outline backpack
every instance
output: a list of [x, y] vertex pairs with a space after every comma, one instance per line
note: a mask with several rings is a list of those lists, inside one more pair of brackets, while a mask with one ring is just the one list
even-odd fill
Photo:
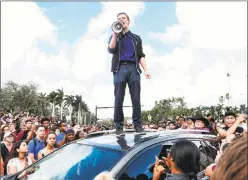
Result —
[[32, 139], [34, 143], [34, 149], [36, 146], [37, 142], [35, 137]]

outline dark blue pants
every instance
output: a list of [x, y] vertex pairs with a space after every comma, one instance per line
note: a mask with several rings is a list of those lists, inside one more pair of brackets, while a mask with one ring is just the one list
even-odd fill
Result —
[[119, 129], [123, 128], [124, 117], [123, 108], [123, 103], [125, 94], [126, 84], [128, 84], [129, 90], [131, 97], [131, 98], [133, 109], [132, 117], [134, 126], [137, 127], [137, 126], [141, 126], [141, 114], [140, 93], [141, 89], [140, 80], [140, 75], [136, 69], [136, 65], [134, 64], [121, 64], [118, 72], [114, 73], [114, 93], [115, 97], [114, 116], [114, 121], [116, 125], [116, 128]]

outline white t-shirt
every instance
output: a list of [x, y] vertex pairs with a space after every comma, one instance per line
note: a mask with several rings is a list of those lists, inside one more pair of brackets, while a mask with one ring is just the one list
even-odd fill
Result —
[[[14, 158], [10, 159], [7, 165], [7, 174], [9, 174], [9, 166], [15, 166], [17, 168], [17, 172], [19, 172], [23, 170], [25, 168], [26, 168], [24, 164], [22, 164], [18, 158]], [[28, 161], [28, 165], [29, 167], [32, 163], [32, 161], [30, 157], [27, 157]]]
[[243, 131], [247, 131], [247, 123], [245, 123], [243, 122], [240, 127], [241, 127], [245, 130]]

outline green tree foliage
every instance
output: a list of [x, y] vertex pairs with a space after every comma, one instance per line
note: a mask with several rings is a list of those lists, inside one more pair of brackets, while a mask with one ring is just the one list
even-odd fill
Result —
[[[97, 120], [89, 110], [87, 103], [83, 99], [81, 95], [65, 95], [63, 89], [58, 89], [47, 94], [46, 93], [38, 92], [38, 85], [32, 82], [25, 84], [19, 84], [13, 81], [9, 81], [1, 88], [0, 95], [0, 109], [7, 109], [14, 113], [22, 111], [28, 112], [35, 115], [42, 116], [48, 116], [57, 117], [61, 119], [66, 116], [69, 116], [71, 120], [76, 118], [78, 123], [93, 123]], [[81, 119], [77, 117], [81, 116]]]
[[205, 106], [201, 105], [197, 107], [192, 108], [188, 108], [186, 103], [184, 97], [175, 97], [164, 99], [157, 101], [155, 101], [155, 104], [151, 111], [142, 111], [142, 118], [144, 121], [148, 121], [149, 114], [152, 118], [151, 122], [157, 123], [161, 120], [174, 119], [179, 116], [195, 117], [196, 116], [206, 116], [207, 114], [211, 114], [214, 118], [218, 118], [222, 114], [227, 111], [232, 111], [236, 113], [244, 112], [248, 112], [248, 109], [245, 104], [240, 105], [240, 107], [225, 106], [224, 104], [226, 100], [230, 97], [229, 94], [225, 96], [227, 97], [221, 96], [219, 98], [219, 104], [210, 106]]

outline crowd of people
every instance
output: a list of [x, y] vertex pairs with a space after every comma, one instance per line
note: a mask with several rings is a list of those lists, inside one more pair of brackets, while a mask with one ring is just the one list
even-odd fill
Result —
[[[114, 125], [107, 125], [105, 126], [97, 124], [93, 125], [85, 125], [73, 124], [54, 118], [43, 117], [28, 115], [24, 112], [13, 114], [6, 112], [1, 112], [1, 140], [0, 147], [1, 151], [0, 156], [0, 172], [1, 176], [12, 174], [21, 171], [31, 164], [44, 157], [58, 148], [75, 140], [85, 138], [90, 133], [103, 130], [111, 130], [115, 128]], [[240, 162], [238, 166], [244, 168], [248, 166], [244, 164], [243, 156], [247, 154], [247, 141], [243, 140], [247, 137], [247, 118], [245, 114], [241, 114], [237, 115], [231, 112], [228, 112], [215, 121], [211, 115], [204, 117], [186, 117], [180, 116], [175, 120], [160, 121], [157, 123], [144, 123], [142, 128], [146, 131], [167, 131], [185, 129], [196, 129], [206, 131], [217, 136], [218, 141], [221, 143], [215, 162], [207, 167], [205, 174], [212, 179], [221, 179], [219, 174], [225, 172], [223, 168], [232, 171], [225, 176], [228, 180], [233, 174], [231, 173], [237, 173], [240, 178], [247, 177], [247, 171], [243, 170], [238, 170], [232, 161]], [[183, 147], [188, 147], [187, 153], [183, 153], [186, 157], [188, 155], [196, 161], [193, 163], [191, 169], [198, 165], [199, 158], [197, 156], [198, 152], [192, 143], [185, 141], [179, 142], [178, 142], [173, 145], [169, 154], [168, 157], [164, 157], [164, 162], [170, 169], [179, 168], [178, 170], [174, 169], [173, 171], [178, 171], [182, 175], [186, 173], [186, 169], [191, 167], [184, 167], [186, 162], [177, 158], [176, 155], [178, 151], [183, 149]], [[166, 173], [162, 166], [158, 162], [162, 160], [156, 160], [156, 170], [153, 177], [154, 180], [159, 179], [161, 174]], [[125, 128], [129, 129], [133, 128], [133, 124], [125, 124]], [[174, 179], [173, 175], [168, 175], [166, 179]], [[233, 155], [237, 152], [242, 152], [243, 155]], [[103, 178], [108, 177], [105, 172], [104, 176], [98, 175]], [[178, 179], [184, 179], [183, 176]], [[193, 149], [188, 152], [189, 148]], [[188, 158], [182, 158], [186, 160]]]
[[[241, 114], [237, 115], [232, 112], [227, 112], [217, 120], [213, 119], [211, 115], [207, 115], [206, 119], [205, 117], [186, 118], [181, 116], [175, 121], [167, 120], [169, 121], [161, 121], [156, 124], [145, 124], [144, 127], [147, 130], [153, 130], [162, 131], [182, 129], [189, 130], [202, 130], [214, 135], [216, 135], [216, 142], [219, 146], [217, 147], [218, 151], [213, 163], [207, 166], [205, 170], [205, 176], [212, 180], [247, 180], [248, 176], [247, 155], [247, 114]], [[152, 180], [198, 180], [197, 174], [200, 168], [200, 151], [193, 142], [186, 140], [179, 140], [173, 144], [168, 153], [160, 152], [162, 154], [169, 154], [161, 159], [156, 158], [154, 165], [153, 176]], [[95, 177], [95, 180], [114, 180], [112, 173], [104, 171]], [[132, 125], [128, 125], [127, 128], [132, 128]]]
[[1, 148], [0, 159], [1, 163], [0, 172], [1, 176], [15, 173], [20, 171], [40, 159], [52, 152], [58, 148], [75, 140], [83, 138], [88, 134], [102, 129], [95, 125], [85, 125], [71, 124], [64, 121], [61, 121], [55, 118], [40, 117], [36, 116], [28, 115], [25, 113], [18, 113], [14, 115], [10, 113], [6, 112], [7, 113], [1, 113], [1, 137], [0, 150]]

